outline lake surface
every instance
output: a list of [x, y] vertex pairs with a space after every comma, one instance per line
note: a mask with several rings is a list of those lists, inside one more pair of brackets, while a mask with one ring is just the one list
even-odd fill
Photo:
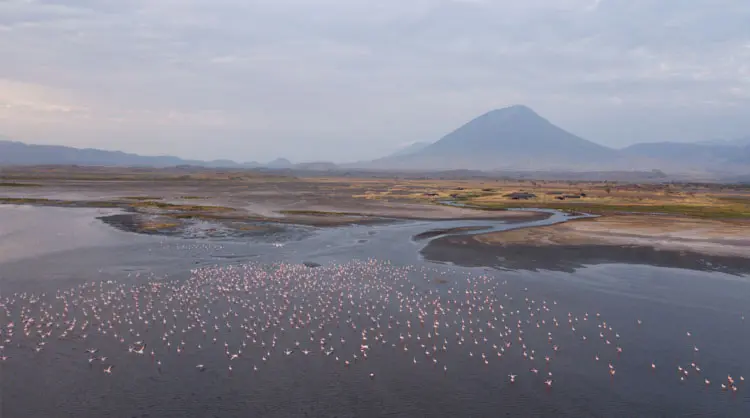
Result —
[[[495, 221], [425, 221], [325, 229], [294, 227], [277, 234], [240, 239], [203, 237], [198, 230], [189, 238], [140, 235], [117, 230], [96, 219], [116, 211], [0, 206], [0, 320], [4, 361], [0, 361], [0, 406], [3, 417], [131, 417], [320, 416], [325, 417], [434, 416], [607, 416], [750, 416], [750, 389], [740, 377], [750, 377], [750, 328], [744, 316], [750, 305], [750, 280], [747, 276], [629, 264], [600, 264], [577, 268], [573, 272], [509, 270], [430, 263], [419, 254], [428, 241], [411, 238], [429, 230], [486, 226], [496, 230], [526, 226]], [[557, 223], [565, 218], [557, 214], [532, 224]]]

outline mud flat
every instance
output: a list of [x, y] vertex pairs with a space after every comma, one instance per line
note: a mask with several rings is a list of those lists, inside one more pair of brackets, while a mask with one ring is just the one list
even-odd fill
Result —
[[356, 197], [375, 186], [352, 179], [348, 181], [326, 181], [311, 179], [277, 178], [262, 177], [257, 179], [232, 180], [155, 178], [151, 179], [57, 179], [35, 178], [33, 185], [14, 182], [14, 187], [0, 189], [0, 204], [64, 207], [121, 208], [129, 215], [109, 219], [111, 225], [134, 232], [163, 234], [177, 231], [188, 221], [211, 221], [234, 227], [255, 229], [266, 227], [258, 224], [274, 223], [324, 227], [391, 222], [399, 220], [486, 219], [517, 221], [533, 220], [539, 214], [528, 211], [503, 210], [495, 211], [481, 211], [400, 199], [364, 199]]
[[648, 264], [658, 266], [717, 271], [742, 274], [750, 273], [750, 222], [706, 220], [666, 216], [622, 215], [576, 220], [554, 225], [472, 235], [443, 237], [430, 242], [422, 252], [425, 257], [434, 261], [450, 262], [461, 265], [488, 265], [505, 268], [562, 270], [570, 271], [583, 265], [609, 263]]
[[691, 251], [714, 255], [750, 257], [750, 221], [730, 221], [704, 220], [680, 217], [629, 215], [583, 219], [544, 227], [523, 229], [479, 235], [474, 238], [479, 242], [492, 245], [508, 245], [519, 244], [540, 246], [561, 245], [629, 245], [648, 246], [663, 250]]

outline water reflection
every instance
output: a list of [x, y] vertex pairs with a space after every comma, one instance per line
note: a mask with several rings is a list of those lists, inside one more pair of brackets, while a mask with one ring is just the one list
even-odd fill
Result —
[[[433, 229], [488, 225], [486, 221], [417, 222], [318, 230], [306, 237], [253, 240], [225, 239], [190, 239], [132, 234], [112, 229], [93, 218], [99, 214], [84, 209], [18, 208], [23, 214], [0, 218], [2, 243], [17, 254], [0, 262], [0, 324], [7, 339], [9, 318], [14, 318], [15, 331], [1, 366], [4, 416], [383, 416], [496, 416], [499, 412], [522, 416], [747, 416], [748, 392], [738, 378], [750, 373], [745, 353], [750, 351], [750, 334], [744, 317], [750, 286], [744, 276], [622, 264], [570, 267], [571, 271], [500, 271], [483, 267], [440, 266], [420, 258], [419, 252], [444, 239], [462, 239], [460, 235], [415, 242], [412, 236]], [[729, 374], [735, 377], [737, 392], [720, 389]], [[33, 258], [13, 246], [13, 242], [33, 246]], [[544, 264], [554, 253], [529, 256]], [[519, 224], [495, 224], [495, 228], [512, 228]], [[111, 376], [102, 370], [114, 364]], [[685, 378], [677, 366], [690, 371]], [[507, 375], [519, 376], [512, 385]], [[73, 321], [76, 325], [60, 340]]]

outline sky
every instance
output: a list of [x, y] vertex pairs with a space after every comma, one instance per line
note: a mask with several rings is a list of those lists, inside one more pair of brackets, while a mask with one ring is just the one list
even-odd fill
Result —
[[187, 158], [267, 161], [282, 156], [294, 161], [352, 161], [376, 158], [414, 141], [434, 141], [473, 118], [490, 110], [524, 103], [555, 124], [589, 140], [615, 147], [649, 141], [694, 141], [750, 136], [750, 0], [144, 0], [0, 0], [0, 135], [25, 142], [130, 151], [146, 155], [169, 154]]

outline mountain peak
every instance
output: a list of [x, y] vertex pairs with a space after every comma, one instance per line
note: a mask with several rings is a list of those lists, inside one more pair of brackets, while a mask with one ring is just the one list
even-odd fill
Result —
[[276, 159], [272, 161], [267, 164], [267, 167], [274, 168], [289, 168], [294, 165], [288, 159], [284, 158], [276, 158]]
[[460, 167], [480, 169], [519, 168], [534, 166], [555, 167], [553, 168], [592, 166], [610, 163], [618, 158], [616, 151], [576, 136], [554, 125], [525, 105], [514, 105], [490, 111], [472, 120], [433, 143], [415, 152], [400, 157], [397, 162], [412, 167], [422, 162], [426, 165], [446, 167]]
[[513, 111], [518, 112], [535, 113], [531, 108], [525, 105], [521, 104], [516, 104], [514, 105], [508, 106], [504, 108], [496, 109], [496, 111]]
[[529, 107], [521, 104], [517, 104], [503, 108], [492, 110], [485, 115], [532, 115], [539, 116], [536, 112]]
[[482, 120], [491, 121], [491, 123], [501, 123], [525, 121], [530, 122], [537, 122], [535, 121], [545, 120], [533, 110], [525, 105], [514, 105], [508, 107], [492, 110], [476, 118], [475, 120]]

